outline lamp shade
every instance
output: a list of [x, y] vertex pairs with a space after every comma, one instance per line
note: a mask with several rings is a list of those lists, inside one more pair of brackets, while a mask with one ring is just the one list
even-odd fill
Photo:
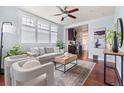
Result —
[[15, 26], [7, 24], [6, 24], [4, 25], [3, 26], [3, 33], [8, 33], [15, 34], [15, 28], [16, 30]]

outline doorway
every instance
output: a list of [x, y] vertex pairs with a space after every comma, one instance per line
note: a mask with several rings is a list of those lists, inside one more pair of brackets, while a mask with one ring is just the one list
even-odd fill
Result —
[[75, 28], [75, 29], [77, 33], [76, 37], [77, 37], [76, 41], [77, 45], [79, 43], [82, 47], [82, 53], [80, 54], [82, 54], [86, 57], [88, 57], [88, 24], [84, 25], [76, 27]]
[[83, 52], [83, 57], [88, 58], [88, 29], [86, 32], [85, 30], [82, 34], [82, 42], [83, 46], [82, 44], [83, 48], [83, 50], [82, 54]]
[[86, 51], [88, 50], [88, 32], [86, 31], [82, 33], [82, 38], [83, 50]]
[[84, 24], [86, 25], [76, 26], [78, 27], [68, 28], [67, 32], [68, 30], [67, 39], [67, 44], [68, 52], [73, 54], [77, 54], [82, 56], [83, 53], [83, 57], [84, 55], [87, 59], [88, 57], [88, 24]]

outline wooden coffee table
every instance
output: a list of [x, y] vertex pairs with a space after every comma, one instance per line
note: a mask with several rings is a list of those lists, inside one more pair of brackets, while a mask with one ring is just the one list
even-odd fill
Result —
[[[77, 55], [71, 54], [68, 55], [70, 56], [65, 56], [63, 55], [55, 57], [54, 64], [55, 62], [55, 69], [61, 71], [65, 73], [66, 72], [73, 67], [77, 65], [77, 59]], [[66, 69], [66, 65], [70, 63], [75, 65], [72, 66], [68, 69]], [[64, 66], [64, 70], [60, 70], [59, 68], [61, 67]], [[60, 64], [61, 64], [61, 65], [57, 67], [56, 65], [57, 63]], [[76, 63], [72, 63], [74, 60]]]

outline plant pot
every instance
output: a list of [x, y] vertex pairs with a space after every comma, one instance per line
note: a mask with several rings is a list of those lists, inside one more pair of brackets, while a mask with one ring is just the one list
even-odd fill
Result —
[[118, 43], [117, 39], [116, 32], [114, 32], [113, 44], [112, 49], [113, 52], [118, 52], [119, 51], [118, 47]]

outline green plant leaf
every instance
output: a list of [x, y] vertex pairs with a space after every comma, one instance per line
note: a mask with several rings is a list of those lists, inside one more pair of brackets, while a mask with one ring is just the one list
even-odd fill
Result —
[[56, 47], [60, 47], [58, 48], [63, 49], [64, 47], [64, 42], [63, 44], [62, 40], [58, 39], [56, 43]]
[[108, 29], [106, 32], [106, 43], [110, 45], [114, 44], [113, 43], [113, 39], [114, 35], [113, 31], [114, 32], [112, 29]]
[[24, 51], [19, 43], [18, 43], [14, 45], [12, 49], [7, 52], [7, 56], [4, 57], [10, 56], [17, 55], [25, 54], [27, 52]]

